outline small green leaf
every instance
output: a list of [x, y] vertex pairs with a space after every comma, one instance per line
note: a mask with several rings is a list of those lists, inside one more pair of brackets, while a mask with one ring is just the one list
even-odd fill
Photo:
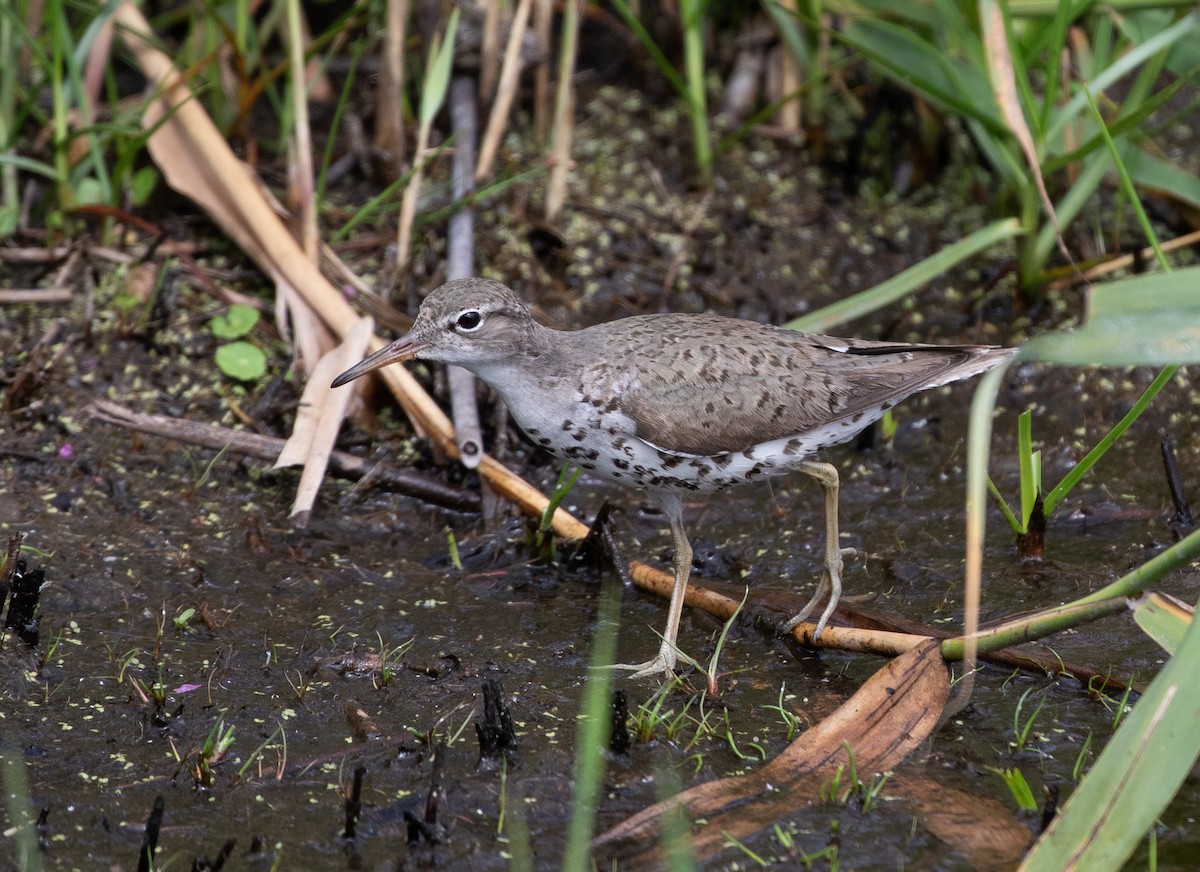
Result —
[[139, 206], [144, 205], [158, 184], [159, 176], [157, 168], [152, 166], [146, 166], [136, 171], [132, 178], [131, 191], [133, 204]]
[[75, 185], [74, 192], [76, 203], [80, 205], [91, 205], [104, 204], [104, 190], [99, 180], [94, 177], [89, 176], [79, 180]]
[[218, 315], [211, 320], [210, 329], [215, 336], [222, 339], [235, 339], [245, 335], [251, 331], [259, 320], [259, 312], [252, 307], [242, 304], [234, 304], [223, 314]]
[[247, 342], [239, 341], [220, 346], [216, 351], [215, 358], [218, 367], [228, 376], [244, 381], [253, 381], [262, 377], [266, 370], [266, 358], [261, 349]]

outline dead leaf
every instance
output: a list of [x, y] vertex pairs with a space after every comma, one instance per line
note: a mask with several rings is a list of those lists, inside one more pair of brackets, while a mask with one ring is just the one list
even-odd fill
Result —
[[[345, 337], [357, 319], [355, 312], [312, 263], [266, 202], [246, 167], [239, 162], [192, 93], [169, 57], [156, 47], [159, 42], [142, 13], [130, 2], [120, 4], [113, 13], [120, 35], [139, 67], [157, 92], [142, 120], [145, 127], [153, 132], [147, 145], [169, 184], [199, 204], [233, 241], [278, 284], [287, 281], [337, 337]], [[411, 418], [418, 423], [449, 457], [458, 457], [452, 426], [448, 418], [404, 367], [391, 365], [378, 373]], [[486, 454], [478, 468], [497, 490], [536, 518], [544, 510], [548, 498]], [[584, 538], [588, 528], [560, 507], [553, 516], [555, 533], [571, 539]], [[372, 337], [368, 346], [369, 353], [384, 347], [383, 339]]]
[[916, 813], [919, 825], [963, 856], [976, 872], [998, 872], [1015, 868], [1034, 839], [1029, 827], [1002, 803], [992, 798], [940, 784], [931, 777], [904, 773], [891, 778], [884, 789], [884, 795], [907, 803]]
[[822, 783], [834, 776], [839, 765], [848, 765], [847, 743], [853, 752], [855, 766], [862, 777], [893, 768], [932, 733], [949, 695], [949, 672], [935, 641], [929, 641], [888, 662], [836, 711], [799, 737], [781, 753], [754, 773], [703, 783], [640, 812], [593, 840], [595, 858], [601, 869], [616, 861], [622, 867], [638, 868], [656, 863], [661, 819], [669, 809], [682, 806], [693, 823], [691, 846], [695, 856], [704, 860], [723, 848], [729, 838], [743, 840], [769, 826], [806, 799], [815, 801]]
[[293, 432], [285, 444], [275, 465], [276, 469], [300, 464], [304, 466], [291, 513], [298, 526], [304, 526], [324, 475], [349, 403], [355, 392], [331, 389], [330, 385], [336, 375], [360, 360], [373, 332], [374, 324], [371, 318], [362, 318], [356, 323], [342, 343], [318, 361], [305, 387]]
[[[1046, 188], [1040, 165], [1040, 159], [1017, 93], [1015, 74], [1002, 8], [995, 0], [983, 0], [980, 4], [981, 27], [993, 92], [1005, 120], [1021, 148], [1045, 209], [1053, 227], [1059, 249], [1070, 264], [1074, 262], [1062, 236], [1055, 208]], [[1033, 228], [1026, 228], [1027, 232], [1033, 232]]]

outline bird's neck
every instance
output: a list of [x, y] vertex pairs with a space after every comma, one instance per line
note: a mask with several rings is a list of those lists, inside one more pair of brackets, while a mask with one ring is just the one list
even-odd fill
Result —
[[529, 397], [544, 393], [566, 379], [577, 378], [579, 367], [571, 361], [578, 359], [572, 354], [572, 340], [580, 334], [567, 331], [559, 331], [533, 322], [529, 330], [508, 354], [489, 360], [476, 362], [470, 367], [478, 377], [489, 384], [512, 406]]

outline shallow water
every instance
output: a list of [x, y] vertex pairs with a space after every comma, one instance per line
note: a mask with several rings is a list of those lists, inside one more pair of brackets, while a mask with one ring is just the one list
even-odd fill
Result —
[[[22, 752], [35, 808], [47, 808], [45, 857], [50, 868], [132, 867], [154, 796], [166, 798], [159, 864], [215, 855], [228, 838], [241, 865], [289, 868], [375, 868], [389, 863], [508, 869], [506, 837], [496, 835], [501, 799], [524, 810], [537, 868], [556, 868], [569, 808], [577, 720], [601, 585], [616, 583], [613, 573], [534, 566], [518, 543], [524, 526], [501, 518], [497, 529], [402, 498], [368, 491], [337, 507], [350, 485], [329, 481], [308, 530], [291, 530], [286, 517], [294, 475], [89, 423], [72, 438], [73, 457], [60, 458], [50, 437], [36, 460], [12, 451], [0, 461], [0, 533], [23, 532], [49, 579], [42, 599], [42, 642], [34, 651], [7, 637], [4, 746]], [[843, 472], [843, 542], [860, 550], [845, 571], [848, 594], [872, 596], [871, 609], [953, 628], [960, 618], [962, 415], [969, 386], [905, 405], [895, 447], [831, 453]], [[1043, 783], [1070, 791], [1077, 757], [1090, 761], [1110, 732], [1116, 700], [1091, 698], [1076, 682], [985, 668], [971, 707], [904, 765], [902, 773], [1009, 802], [993, 767], [1019, 767], [1040, 799]], [[1124, 445], [1103, 472], [1114, 494], [1093, 486], [1073, 495], [1049, 533], [1050, 562], [1022, 568], [994, 512], [990, 525], [985, 616], [995, 617], [1065, 601], [1107, 583], [1170, 541], [1161, 487], [1130, 459], [1151, 455], [1157, 437], [1149, 424]], [[687, 507], [699, 574], [753, 586], [810, 587], [821, 562], [819, 489], [801, 475]], [[781, 693], [802, 722], [816, 722], [881, 665], [876, 658], [831, 652], [792, 654], [757, 630], [736, 628], [722, 658], [721, 696], [738, 746], [773, 757], [788, 741], [775, 706]], [[803, 796], [782, 823], [805, 853], [836, 845], [843, 865], [961, 869], [965, 858], [923, 828], [899, 789], [868, 812]], [[736, 756], [721, 735], [697, 735], [695, 700], [676, 738], [659, 735], [611, 763], [599, 823], [603, 829], [656, 799], [663, 778], [685, 786], [762, 764]], [[1147, 680], [1162, 658], [1124, 615], [1048, 642], [1065, 659]], [[606, 495], [625, 506], [614, 527], [628, 554], [666, 561], [670, 546], [661, 519], [634, 496], [583, 481], [570, 500], [586, 518]], [[481, 684], [498, 677], [518, 729], [518, 758], [506, 774], [480, 764], [472, 723], [481, 717]], [[1159, 839], [1159, 868], [1186, 868], [1197, 856], [1196, 785], [1188, 784], [1165, 816]], [[619, 659], [632, 662], [653, 654], [664, 613], [662, 602], [630, 590], [622, 603]], [[407, 845], [406, 814], [423, 816], [432, 770], [432, 740], [446, 739], [438, 845]], [[234, 728], [234, 745], [205, 787], [193, 772], [205, 739], [218, 723]], [[388, 682], [336, 662], [410, 641], [412, 645]], [[358, 838], [343, 840], [342, 792], [358, 762], [367, 768]], [[711, 617], [686, 613], [680, 635], [682, 649], [706, 662], [719, 627]], [[1070, 516], [1115, 498], [1130, 518], [1084, 528]], [[1194, 601], [1200, 579], [1193, 571], [1169, 579], [1172, 593]], [[774, 834], [765, 831], [745, 846], [766, 857], [786, 854]], [[746, 855], [734, 846], [705, 862], [705, 868], [746, 867]], [[1040, 705], [1025, 749], [1013, 750], [1014, 713], [1021, 724]], [[652, 695], [657, 683], [622, 680], [634, 708]], [[446, 529], [452, 530], [467, 568], [449, 566]], [[157, 681], [167, 691], [161, 707], [146, 698]], [[188, 607], [199, 613], [180, 628], [172, 620]], [[1005, 487], [1013, 479], [1002, 458], [995, 473]], [[689, 697], [680, 693], [669, 706], [683, 712]], [[242, 857], [258, 839], [260, 855]]]
[[[287, 518], [297, 474], [93, 422], [83, 410], [99, 396], [139, 409], [234, 426], [244, 417], [276, 436], [290, 428], [296, 397], [282, 377], [243, 391], [214, 371], [212, 338], [201, 328], [217, 304], [184, 286], [162, 325], [139, 332], [112, 312], [112, 287], [99, 289], [95, 317], [88, 322], [81, 292], [71, 307], [0, 308], [5, 381], [55, 317], [64, 316], [72, 345], [0, 426], [0, 534], [24, 533], [29, 564], [45, 570], [40, 643], [32, 649], [5, 635], [0, 748], [24, 763], [47, 868], [134, 868], [154, 798], [166, 800], [157, 866], [182, 869], [235, 838], [229, 868], [294, 869], [391, 868], [506, 869], [518, 819], [524, 819], [535, 869], [558, 869], [570, 810], [579, 713], [602, 588], [619, 582], [610, 568], [560, 569], [531, 562], [524, 523], [505, 514], [488, 524], [404, 497], [327, 480], [308, 528], [295, 531]], [[604, 88], [581, 112], [577, 173], [560, 251], [547, 258], [530, 243], [529, 209], [506, 201], [477, 215], [482, 261], [564, 326], [653, 309], [707, 310], [779, 322], [884, 280], [979, 226], [985, 207], [928, 189], [903, 202], [825, 196], [832, 184], [790, 150], [764, 142], [723, 156], [721, 196], [697, 228], [669, 294], [660, 286], [700, 198], [685, 191], [679, 120], [643, 102], [630, 123], [626, 95]], [[963, 869], [973, 863], [951, 835], [936, 833], [918, 799], [976, 798], [977, 814], [963, 829], [1016, 819], [1033, 833], [1038, 821], [1019, 816], [994, 768], [1020, 768], [1041, 803], [1043, 784], [1067, 794], [1110, 734], [1120, 701], [1090, 693], [1076, 681], [984, 667], [971, 706], [907, 759], [871, 809], [797, 795], [775, 831], [763, 830], [743, 847], [794, 869], [805, 855], [836, 847], [842, 868]], [[971, 385], [961, 385], [903, 404], [894, 446], [829, 453], [842, 472], [842, 542], [860, 552], [846, 564], [846, 595], [869, 597], [868, 608], [954, 632], [961, 622], [963, 442]], [[752, 626], [735, 625], [721, 657], [720, 703], [678, 693], [666, 702], [676, 724], [610, 760], [597, 828], [611, 827], [668, 792], [760, 766], [789, 742], [779, 700], [805, 727], [819, 722], [883, 666], [875, 656], [790, 649]], [[997, 510], [989, 511], [983, 618], [994, 619], [1068, 601], [1109, 583], [1174, 541], [1157, 440], [1171, 434], [1193, 499], [1200, 459], [1196, 397], [1182, 375], [1052, 517], [1045, 563], [1020, 565]], [[821, 567], [821, 495], [813, 482], [799, 475], [686, 506], [698, 578], [808, 594]], [[1125, 411], [1153, 376], [1028, 368], [1016, 373], [1000, 400], [990, 470], [1009, 500], [1016, 496], [1016, 413], [1031, 406], [1047, 482], [1055, 482]], [[932, 341], [1018, 342], [1023, 330], [1049, 328], [1072, 318], [1073, 295], [1053, 297], [1039, 324], [1013, 317], [1010, 291], [989, 285], [972, 264], [886, 314], [844, 327], [848, 335]], [[1046, 641], [1065, 660], [1147, 682], [1163, 657], [1125, 615]], [[621, 508], [613, 529], [626, 554], [669, 567], [670, 542], [662, 519], [636, 495], [582, 480], [568, 504], [589, 519], [607, 496]], [[1187, 781], [1158, 829], [1158, 869], [1200, 867], [1196, 781]], [[480, 762], [473, 724], [484, 716], [481, 687], [498, 678], [517, 730], [517, 756], [506, 769]], [[656, 651], [666, 604], [630, 589], [623, 594], [618, 659], [639, 662]], [[679, 645], [705, 663], [716, 645], [718, 621], [686, 610]], [[412, 455], [407, 428], [370, 434], [348, 427], [342, 446], [363, 453], [384, 442], [398, 458]], [[434, 842], [407, 842], [435, 781], [434, 748], [443, 742]], [[344, 794], [358, 764], [366, 768], [358, 836], [344, 839]], [[216, 726], [233, 727], [233, 746], [208, 778], [195, 770]], [[558, 471], [521, 447], [507, 462], [548, 488]], [[1195, 568], [1169, 576], [1160, 587], [1193, 604], [1200, 594]], [[743, 848], [731, 844], [700, 864], [711, 869], [757, 867]], [[635, 713], [658, 685], [621, 679]], [[286, 349], [264, 328], [274, 376], [290, 366]], [[395, 674], [385, 681], [368, 659], [386, 649]], [[671, 199], [651, 183], [646, 164], [663, 169]], [[432, 477], [471, 480], [471, 476], [423, 463]], [[466, 568], [451, 565], [450, 532]], [[1012, 745], [1033, 716], [1023, 748]]]

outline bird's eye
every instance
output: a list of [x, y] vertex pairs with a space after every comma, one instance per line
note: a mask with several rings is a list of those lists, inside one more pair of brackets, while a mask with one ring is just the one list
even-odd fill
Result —
[[459, 330], [466, 332], [471, 332], [477, 329], [483, 323], [483, 316], [476, 310], [466, 310], [459, 314], [456, 321], [456, 325]]

